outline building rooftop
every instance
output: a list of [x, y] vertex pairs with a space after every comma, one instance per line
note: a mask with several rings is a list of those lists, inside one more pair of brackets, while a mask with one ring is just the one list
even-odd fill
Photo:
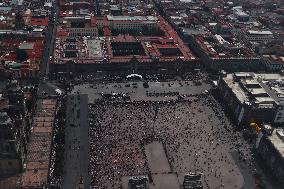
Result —
[[248, 30], [247, 33], [251, 35], [272, 35], [274, 34], [270, 31], [260, 31], [252, 30]]
[[[54, 54], [52, 63], [59, 64], [63, 64], [70, 60], [74, 60], [77, 63], [94, 63], [99, 62], [104, 60], [106, 52], [103, 47], [104, 47], [104, 38], [100, 38], [92, 39], [86, 37], [78, 39], [78, 38], [65, 37], [61, 37], [56, 39], [56, 46], [54, 50]], [[76, 58], [75, 60], [73, 57], [74, 55]]]
[[[91, 21], [92, 23], [92, 27], [97, 26], [102, 30], [103, 36], [94, 38], [83, 37], [73, 43], [76, 47], [76, 50], [72, 50], [72, 52], [67, 51], [63, 46], [72, 42], [65, 41], [71, 37], [62, 36], [58, 36], [56, 43], [53, 63], [58, 64], [65, 64], [67, 61], [72, 60], [76, 63], [89, 64], [107, 62], [129, 62], [134, 58], [139, 62], [153, 62], [157, 61], [164, 62], [169, 62], [178, 60], [187, 61], [196, 59], [187, 46], [178, 35], [176, 31], [160, 16], [114, 16], [108, 15], [104, 17], [92, 17]], [[139, 34], [134, 34], [122, 33], [111, 28], [111, 21], [117, 21], [130, 22], [135, 21], [134, 25], [138, 22], [146, 23], [150, 22], [156, 25], [152, 27], [157, 27], [158, 32], [154, 32]]]
[[238, 72], [234, 74], [228, 74], [223, 79], [232, 90], [240, 102], [254, 103], [261, 106], [262, 105], [267, 107], [269, 106], [273, 106], [280, 103], [284, 98], [284, 77], [279, 74], [260, 74], [248, 72]]
[[234, 93], [241, 103], [249, 103], [249, 99], [247, 95], [242, 89], [239, 84], [239, 83], [234, 81], [233, 74], [229, 74], [224, 78], [223, 79], [232, 90], [233, 94]]
[[32, 42], [27, 42], [26, 41], [22, 42], [19, 46], [19, 49], [28, 50], [32, 50], [34, 47], [34, 43]]
[[194, 38], [203, 50], [207, 55], [214, 59], [226, 59], [233, 58], [242, 59], [247, 58], [254, 59], [254, 58], [258, 59], [257, 55], [252, 51], [245, 46], [246, 45], [242, 43], [234, 38], [228, 37], [223, 37], [220, 35], [196, 35]]
[[52, 130], [56, 104], [56, 100], [51, 100], [43, 99], [39, 105], [40, 109], [37, 113], [34, 119], [34, 123], [32, 129], [32, 133], [30, 138], [30, 142], [27, 148], [27, 159], [24, 171], [20, 178], [19, 186], [17, 187], [24, 188], [38, 188], [43, 186], [47, 182], [49, 169], [49, 164], [50, 162], [49, 157], [51, 149], [52, 137]]
[[107, 19], [110, 21], [156, 21], [154, 22], [158, 21], [158, 18], [154, 16], [117, 16], [107, 15]]
[[90, 57], [103, 57], [103, 48], [102, 50], [103, 41], [99, 39], [91, 39], [86, 41], [87, 43], [87, 50]]

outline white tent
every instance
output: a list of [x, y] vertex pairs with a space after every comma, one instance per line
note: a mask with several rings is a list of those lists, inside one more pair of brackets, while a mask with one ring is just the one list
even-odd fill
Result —
[[62, 95], [62, 91], [59, 89], [55, 89], [56, 94], [58, 95]]
[[126, 78], [128, 79], [134, 77], [140, 77], [138, 78], [142, 79], [142, 76], [138, 74], [129, 74], [131, 75], [127, 75]]

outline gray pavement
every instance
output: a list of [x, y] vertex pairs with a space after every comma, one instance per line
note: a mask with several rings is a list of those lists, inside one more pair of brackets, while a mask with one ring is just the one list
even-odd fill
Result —
[[[43, 52], [42, 59], [40, 67], [40, 76], [43, 77], [47, 76], [49, 73], [49, 63], [50, 55], [53, 55], [54, 44], [56, 33], [56, 23], [58, 19], [59, 7], [58, 9], [57, 2], [54, 2], [52, 12], [49, 18], [49, 23], [48, 28], [46, 32], [45, 41], [45, 47]], [[52, 18], [55, 17], [55, 19]]]
[[167, 158], [165, 150], [162, 143], [157, 141], [153, 141], [145, 146], [145, 152], [148, 164], [150, 170], [152, 175], [153, 181], [150, 185], [150, 189], [180, 189], [177, 174], [173, 173], [172, 172], [170, 165]]
[[75, 189], [79, 187], [89, 188], [89, 175], [88, 171], [89, 161], [89, 134], [88, 111], [88, 95], [69, 95], [67, 102], [67, 120], [65, 138], [65, 156], [64, 165], [63, 180], [62, 189]]
[[154, 183], [150, 184], [150, 189], [179, 189], [181, 188], [177, 178], [177, 175], [175, 174], [156, 174], [154, 175], [153, 176], [153, 182]]
[[[191, 81], [172, 81], [168, 82], [149, 82], [149, 88], [143, 88], [143, 82], [138, 82], [116, 83], [107, 83], [89, 84], [75, 85], [72, 94], [89, 94], [89, 103], [93, 103], [95, 99], [96, 100], [101, 98], [101, 94], [122, 93], [129, 95], [132, 101], [149, 100], [155, 100], [159, 101], [177, 99], [176, 95], [171, 96], [168, 92], [177, 92], [181, 95], [196, 95], [200, 94], [206, 90], [210, 90], [212, 85], [204, 83], [198, 86]], [[159, 96], [155, 96], [155, 94], [159, 94]]]
[[164, 150], [163, 145], [162, 143], [155, 141], [151, 143], [146, 145], [145, 148], [145, 152], [151, 173], [155, 174], [156, 173], [167, 173], [171, 171], [169, 163]]
[[[150, 188], [164, 189], [168, 187], [172, 189], [176, 188], [177, 184], [181, 187], [183, 182], [184, 174], [190, 172], [203, 172], [202, 181], [204, 189], [214, 188], [237, 189], [253, 188], [255, 180], [252, 171], [255, 167], [250, 144], [245, 141], [241, 133], [235, 131], [234, 126], [226, 116], [220, 106], [210, 94], [204, 94], [205, 90], [211, 91], [210, 85], [205, 83], [199, 86], [189, 81], [172, 81], [168, 82], [149, 82], [149, 88], [144, 88], [142, 82], [86, 84], [74, 86], [72, 94], [88, 94], [90, 106], [90, 167], [91, 187], [96, 188], [118, 188], [122, 185], [126, 186], [128, 176], [152, 174], [153, 183], [150, 183]], [[107, 94], [114, 93], [123, 93], [129, 95], [132, 102], [128, 103], [120, 102], [113, 103], [109, 101], [92, 103], [98, 99], [102, 99], [101, 93]], [[185, 101], [166, 102], [177, 99], [177, 95], [173, 96], [166, 96], [170, 92], [179, 92], [179, 95], [184, 96]], [[157, 139], [162, 139], [163, 147], [156, 146], [151, 149], [146, 146]], [[167, 161], [171, 170], [167, 173], [160, 173], [167, 169]], [[160, 95], [149, 96], [149, 92]], [[146, 139], [148, 143], [141, 145]], [[150, 173], [155, 169], [158, 173]], [[168, 182], [173, 184], [164, 184]]]

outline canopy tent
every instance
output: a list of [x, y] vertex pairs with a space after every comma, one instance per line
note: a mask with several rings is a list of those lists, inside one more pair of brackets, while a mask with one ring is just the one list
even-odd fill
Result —
[[141, 79], [143, 79], [143, 77], [141, 75], [137, 74], [131, 74], [126, 76], [127, 79], [132, 78], [137, 78], [137, 77]]

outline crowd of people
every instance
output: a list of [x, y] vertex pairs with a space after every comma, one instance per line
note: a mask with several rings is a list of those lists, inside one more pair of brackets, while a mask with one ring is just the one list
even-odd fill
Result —
[[49, 183], [50, 187], [55, 188], [61, 188], [62, 184], [63, 176], [64, 156], [64, 150], [65, 136], [64, 131], [65, 133], [66, 115], [66, 101], [67, 99], [66, 95], [61, 95], [63, 96], [58, 96], [57, 101], [56, 113], [55, 116], [53, 130], [54, 133], [53, 138], [53, 148], [51, 152], [50, 166], [49, 175]]
[[[75, 74], [71, 74], [71, 75], [66, 73], [64, 74], [52, 74], [48, 77], [52, 80], [56, 80], [58, 83], [62, 83], [64, 84], [71, 81], [74, 85], [79, 84], [85, 83], [100, 82], [121, 82], [125, 81], [128, 74], [126, 73], [122, 73], [118, 72], [120, 73], [109, 73], [111, 74], [103, 73], [93, 73]], [[176, 74], [165, 74], [167, 73], [159, 74], [155, 73], [151, 74], [145, 74], [141, 73], [143, 79], [147, 81], [172, 81], [177, 79], [188, 80], [192, 81], [195, 80], [205, 80], [207, 79], [207, 75], [201, 72], [196, 73], [186, 72], [186, 73], [179, 75], [181, 76], [176, 76]]]
[[[120, 178], [123, 176], [145, 174], [147, 171], [147, 167], [143, 151], [141, 147], [141, 141], [144, 137], [149, 135], [151, 132], [147, 127], [149, 120], [150, 112], [145, 112], [146, 106], [138, 108], [136, 111], [130, 112], [122, 107], [131, 107], [131, 104], [120, 104], [112, 105], [102, 101], [100, 104], [91, 105], [90, 108], [90, 162], [91, 168], [92, 186], [95, 188], [117, 188], [120, 182]], [[145, 113], [149, 114], [149, 115], [142, 115]]]
[[236, 162], [249, 163], [251, 168], [251, 174], [254, 169], [253, 158], [249, 144], [244, 140], [241, 134], [235, 131], [234, 127], [224, 114], [221, 108], [210, 95], [200, 95], [180, 101], [170, 101], [156, 102], [144, 101], [128, 103], [119, 103], [107, 101], [101, 101], [94, 104], [90, 105], [90, 146], [91, 184], [93, 188], [121, 188], [122, 177], [140, 175], [149, 175], [150, 171], [144, 149], [145, 144], [156, 140], [162, 141], [165, 147], [166, 154], [173, 173], [182, 174], [190, 172], [203, 172], [202, 182], [205, 188], [213, 187], [228, 188], [241, 188], [244, 181], [241, 171]]
[[[242, 175], [244, 171], [239, 169], [248, 169], [247, 174], [252, 174], [255, 170], [254, 158], [251, 152], [251, 145], [244, 140], [241, 132], [237, 132], [234, 125], [230, 122], [221, 107], [210, 94], [202, 94], [198, 95], [191, 95], [176, 99], [157, 101], [139, 101], [135, 102], [115, 101], [105, 98], [89, 105], [90, 121], [90, 166], [91, 188], [121, 188], [122, 180], [130, 176], [146, 175], [152, 179], [151, 172], [144, 148], [146, 144], [158, 140], [162, 142], [171, 168], [171, 172], [180, 175], [190, 172], [199, 172], [203, 173], [202, 182], [204, 188], [241, 188], [245, 179], [248, 175]], [[81, 75], [73, 78], [71, 83], [66, 77], [58, 77], [57, 80], [71, 91], [73, 86], [85, 82], [91, 82], [96, 80], [96, 76], [92, 75]], [[187, 74], [182, 77], [190, 80], [204, 80], [203, 74]], [[153, 94], [149, 93], [148, 96], [160, 96], [164, 98], [165, 94]], [[119, 75], [109, 80], [120, 80], [124, 77]], [[154, 80], [160, 78], [156, 75], [147, 75]], [[170, 93], [165, 95], [177, 95], [179, 94]], [[245, 165], [240, 167], [240, 163]]]

